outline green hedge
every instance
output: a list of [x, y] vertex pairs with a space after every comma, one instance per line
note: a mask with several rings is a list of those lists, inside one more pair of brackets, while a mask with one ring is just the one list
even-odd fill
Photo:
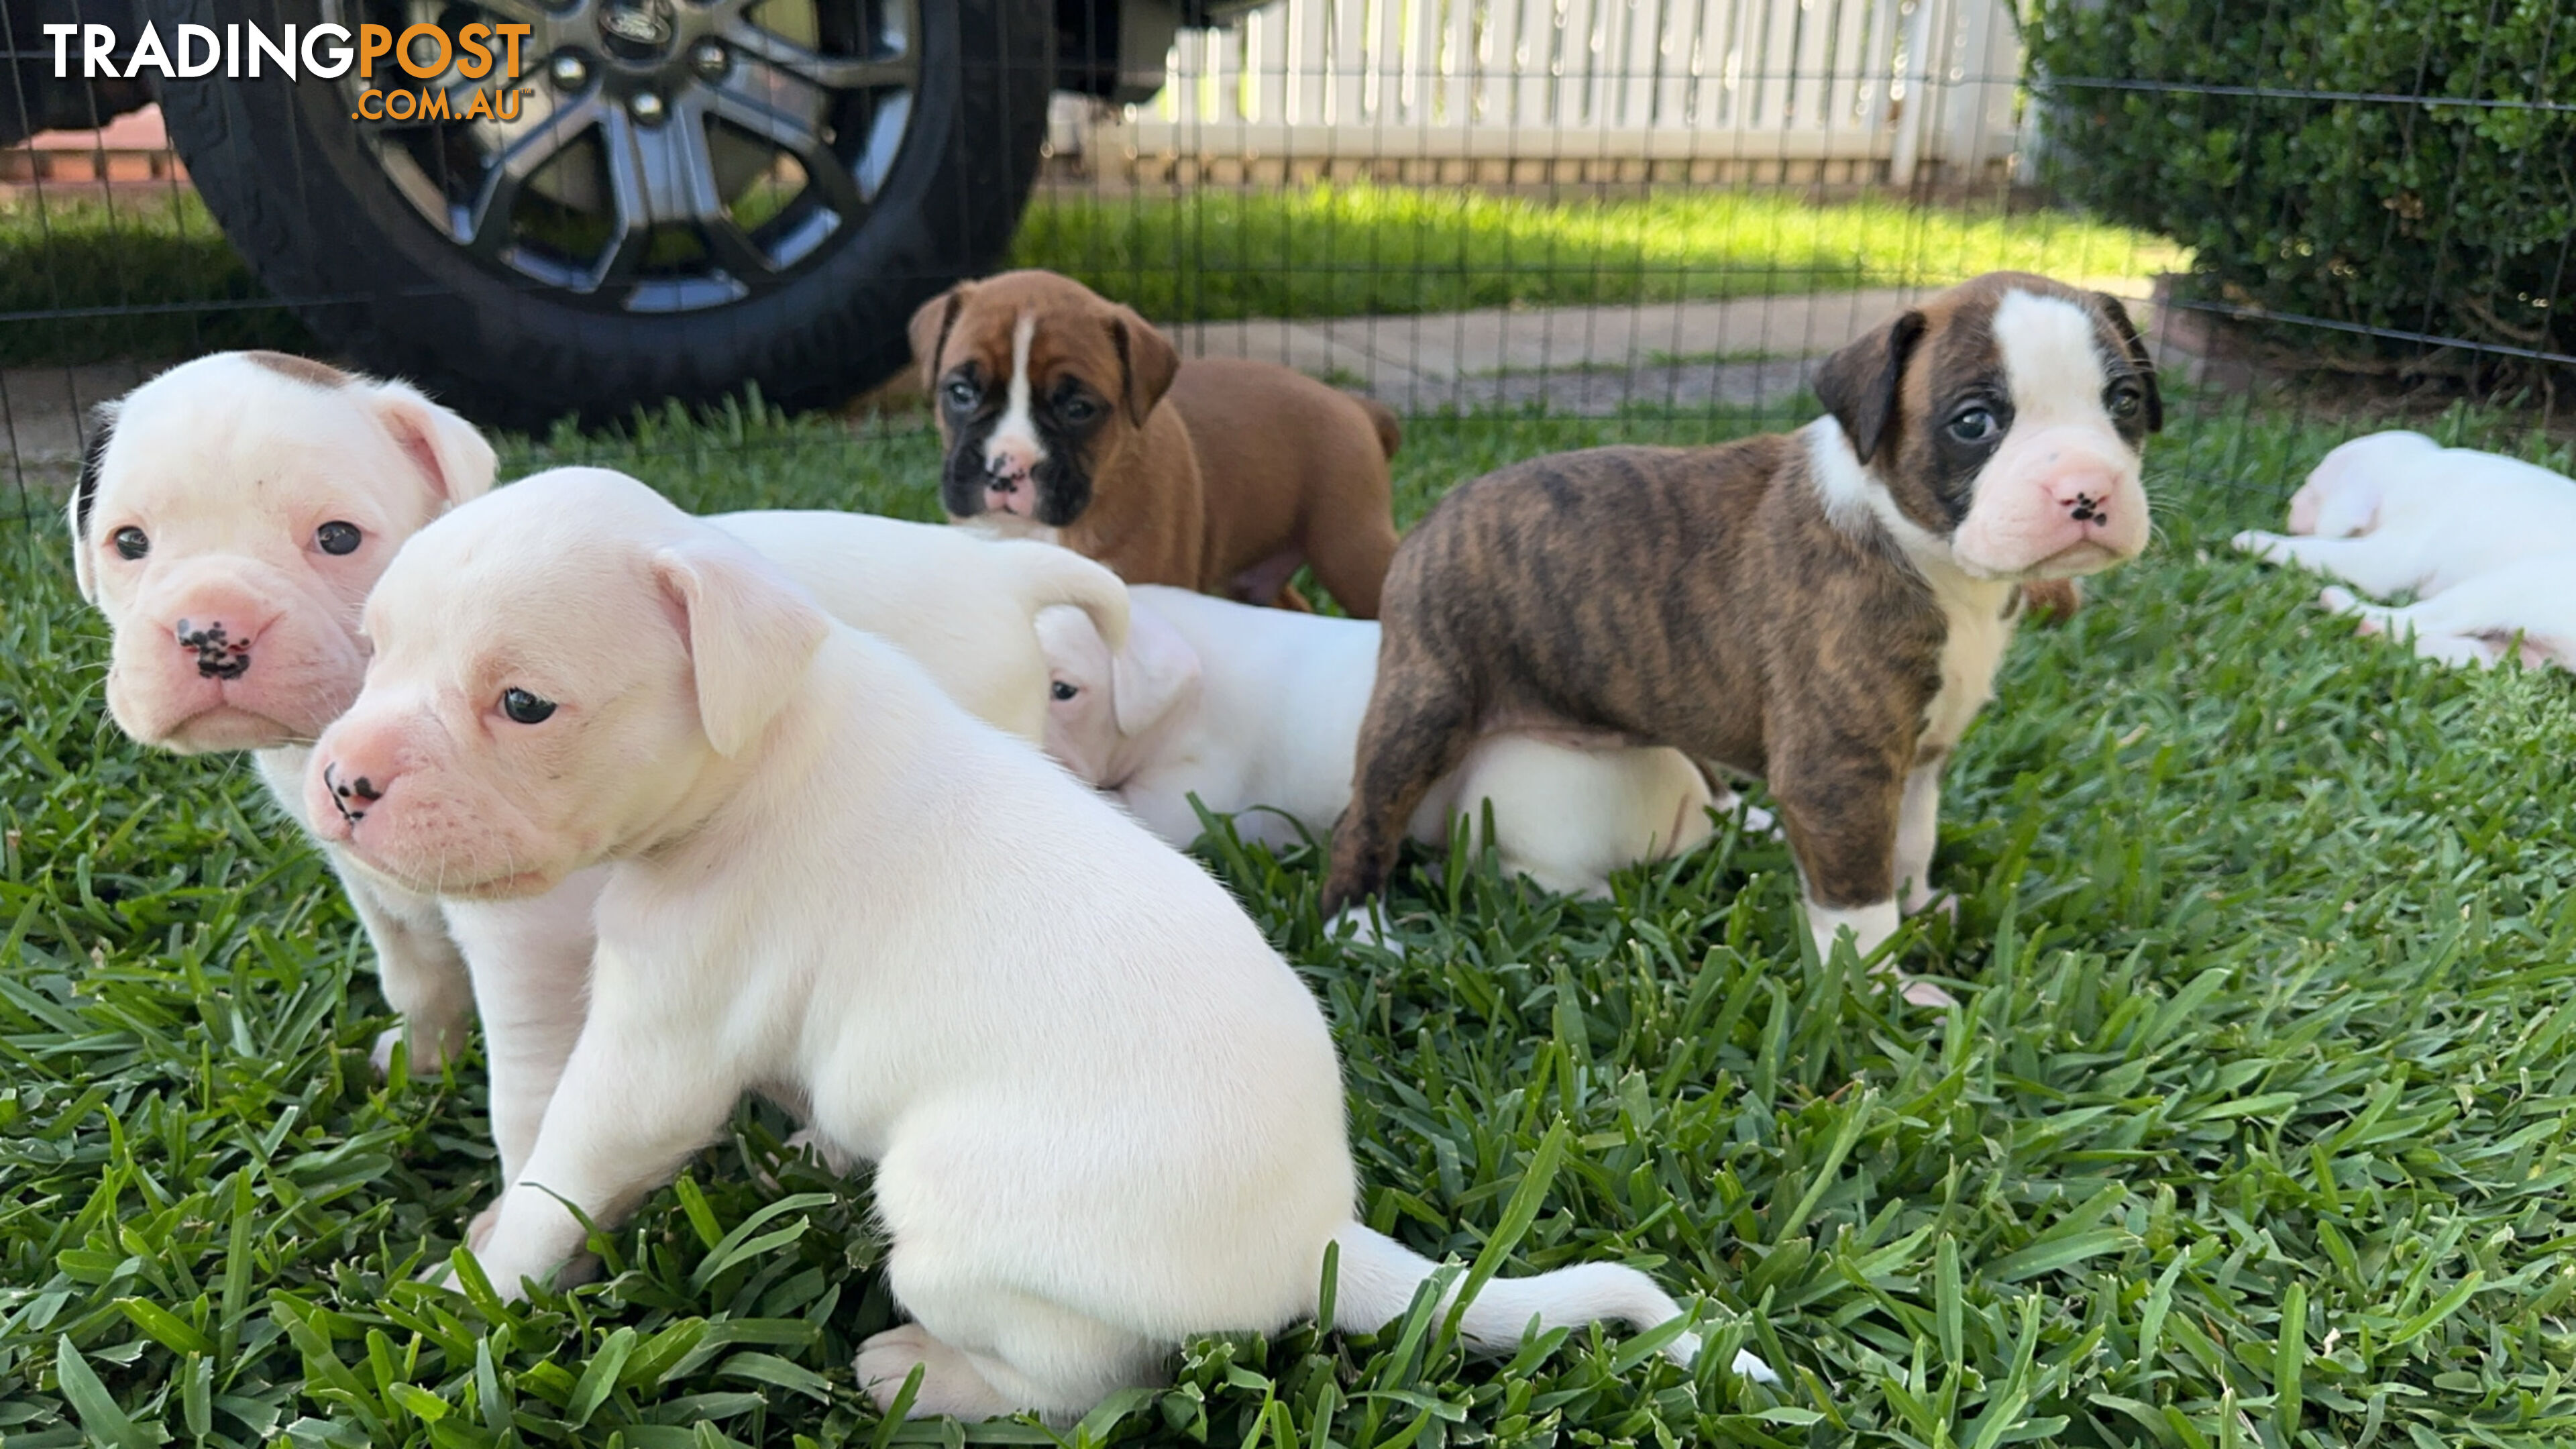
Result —
[[[2269, 311], [2567, 355], [2576, 344], [2576, 50], [2576, 8], [2563, 0], [2039, 0], [2027, 37], [2055, 158], [2049, 173], [2060, 189], [2111, 217], [2162, 232], [2194, 248], [2202, 293]], [[2359, 340], [2301, 328], [2300, 344], [2347, 350]]]

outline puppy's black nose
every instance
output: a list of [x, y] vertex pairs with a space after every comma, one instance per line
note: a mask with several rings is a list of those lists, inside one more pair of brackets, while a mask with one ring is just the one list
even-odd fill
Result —
[[196, 666], [201, 677], [231, 680], [240, 678], [250, 666], [250, 640], [232, 639], [220, 621], [211, 621], [201, 626], [184, 618], [177, 621], [173, 631], [180, 646], [197, 652]]
[[322, 775], [334, 806], [345, 821], [354, 824], [365, 818], [364, 808], [353, 808], [352, 800], [361, 805], [370, 804], [381, 798], [381, 794], [365, 776], [346, 781], [336, 778], [336, 765], [326, 764]]
[[2107, 507], [2088, 494], [2078, 493], [2070, 506], [2073, 519], [2078, 522], [2108, 521]]

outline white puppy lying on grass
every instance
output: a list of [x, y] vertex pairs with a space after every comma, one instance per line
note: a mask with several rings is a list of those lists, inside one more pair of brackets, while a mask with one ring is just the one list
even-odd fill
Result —
[[2518, 647], [2524, 662], [2576, 669], [2576, 481], [2520, 460], [2469, 449], [2447, 449], [2423, 434], [2398, 431], [2366, 435], [2331, 450], [2290, 501], [2288, 535], [2248, 530], [2233, 539], [2239, 549], [2343, 578], [2367, 596], [2414, 592], [2419, 601], [2402, 609], [2375, 605], [2339, 586], [2323, 590], [2319, 601], [2329, 609], [2361, 618], [2361, 632], [2411, 640], [2418, 655], [2450, 664], [2494, 665]]
[[[1433, 1265], [1351, 1219], [1354, 1183], [1336, 1058], [1316, 1002], [1251, 921], [1210, 878], [1056, 766], [954, 706], [906, 655], [831, 619], [767, 563], [620, 474], [568, 468], [535, 477], [439, 519], [404, 547], [366, 608], [375, 653], [362, 695], [316, 746], [306, 793], [329, 838], [380, 872], [466, 896], [523, 897], [607, 861], [591, 1010], [529, 1164], [478, 1247], [483, 1269], [507, 1292], [556, 1272], [585, 1241], [568, 1204], [601, 1224], [616, 1221], [718, 1133], [741, 1093], [765, 1088], [802, 1103], [827, 1144], [872, 1160], [893, 1290], [916, 1321], [867, 1340], [856, 1372], [882, 1406], [921, 1368], [914, 1415], [1078, 1414], [1120, 1387], [1150, 1382], [1180, 1339], [1198, 1330], [1275, 1329], [1314, 1311], [1326, 1247], [1338, 1243], [1341, 1319], [1373, 1326], [1401, 1314]], [[1623, 1266], [1590, 1265], [1490, 1284], [1463, 1320], [1471, 1341], [1509, 1346], [1530, 1326], [1615, 1317], [1652, 1327], [1679, 1310], [1648, 1278]]]
[[[357, 695], [367, 652], [357, 628], [363, 599], [402, 542], [437, 515], [492, 488], [496, 456], [470, 424], [403, 384], [355, 377], [306, 359], [256, 352], [215, 354], [165, 372], [109, 408], [68, 510], [78, 584], [112, 627], [107, 703], [117, 724], [135, 740], [185, 753], [248, 749], [279, 803], [304, 826], [302, 783], [309, 743]], [[1046, 544], [989, 542], [949, 528], [837, 513], [767, 512], [726, 515], [714, 521], [776, 559], [839, 615], [918, 651], [936, 680], [981, 716], [1037, 742], [1047, 717], [1046, 666], [1030, 622], [1040, 607], [1079, 604], [1102, 628], [1124, 632], [1125, 591], [1108, 569]], [[411, 1064], [431, 1071], [461, 1043], [470, 1006], [485, 1016], [495, 1135], [506, 1179], [531, 1148], [550, 1088], [579, 1026], [597, 878], [575, 879], [542, 900], [450, 905], [325, 850], [376, 950], [384, 993], [410, 1030]], [[396, 1027], [375, 1045], [380, 1070], [405, 1030]]]
[[2321, 591], [2320, 602], [2329, 609], [2360, 618], [2360, 633], [2411, 640], [2418, 656], [2452, 664], [2491, 666], [2515, 652], [2526, 666], [2550, 665], [2576, 673], [2576, 551], [2527, 558], [2474, 577], [2427, 600], [2400, 609], [2374, 605], [2337, 586]]
[[[1051, 665], [1053, 712], [1047, 731], [1047, 749], [1085, 778], [1112, 792], [1164, 841], [1186, 848], [1201, 832], [1192, 797], [1214, 813], [1233, 815], [1240, 837], [1276, 848], [1327, 833], [1350, 802], [1357, 737], [1376, 672], [1378, 624], [1256, 607], [1167, 587], [1130, 588], [1130, 629], [1126, 647], [1114, 649], [1085, 615], [1065, 608], [1040, 611], [1036, 628]], [[1734, 795], [1714, 796], [1698, 767], [1669, 748], [1581, 748], [1527, 736], [1495, 735], [1484, 738], [1418, 809], [1410, 832], [1415, 840], [1446, 846], [1452, 817], [1464, 814], [1474, 835], [1491, 800], [1502, 867], [1559, 893], [1601, 896], [1613, 870], [1694, 850], [1711, 835], [1710, 808], [1732, 813]]]

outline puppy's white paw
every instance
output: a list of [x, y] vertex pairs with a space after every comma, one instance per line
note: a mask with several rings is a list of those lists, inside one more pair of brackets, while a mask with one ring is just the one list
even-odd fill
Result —
[[471, 1219], [467, 1227], [465, 1237], [467, 1247], [479, 1256], [483, 1251], [500, 1216], [501, 1202], [497, 1199]]
[[[411, 1042], [408, 1057], [408, 1073], [418, 1077], [435, 1077], [444, 1069], [445, 1055], [436, 1039], [425, 1037]], [[395, 1048], [406, 1041], [407, 1024], [398, 1023], [378, 1034], [370, 1051], [370, 1062], [379, 1080], [390, 1078]]]
[[1956, 998], [1939, 986], [1926, 979], [1910, 977], [1899, 977], [1900, 995], [1907, 1003], [1917, 1006], [1944, 1009], [1957, 1006]]
[[1388, 940], [1382, 906], [1375, 900], [1349, 906], [1326, 924], [1326, 937], [1347, 944], [1365, 945], [1387, 950], [1400, 957], [1405, 955], [1404, 946]]
[[2286, 541], [2279, 535], [2257, 530], [2248, 530], [2235, 534], [2230, 541], [2231, 546], [2237, 550], [2268, 559], [2276, 559], [2281, 556], [2276, 552], [2278, 546]]
[[1720, 820], [1735, 816], [1740, 808], [1743, 816], [1742, 831], [1747, 836], [1760, 835], [1778, 838], [1782, 833], [1774, 813], [1761, 808], [1745, 805], [1740, 795], [1731, 788], [1720, 788], [1711, 797], [1709, 807]]
[[856, 1164], [856, 1158], [821, 1136], [817, 1129], [809, 1126], [792, 1134], [783, 1145], [791, 1152], [811, 1151], [820, 1163], [836, 1175], [847, 1176]]
[[[2420, 636], [2415, 640], [2418, 657], [2453, 666], [2481, 668], [2490, 668], [2500, 665], [2510, 652], [2510, 637], [2455, 636]], [[2526, 666], [2545, 662], [2545, 656], [2537, 656], [2526, 644], [2522, 656]]]
[[922, 1368], [922, 1381], [906, 1414], [910, 1419], [949, 1416], [972, 1422], [1012, 1412], [1013, 1407], [978, 1373], [963, 1353], [938, 1339], [916, 1324], [906, 1323], [868, 1338], [861, 1346], [854, 1363], [856, 1380], [881, 1412], [890, 1412], [914, 1367]]
[[391, 1075], [395, 1049], [404, 1042], [405, 1028], [398, 1024], [381, 1032], [376, 1039], [370, 1052], [369, 1060], [378, 1078], [387, 1080]]
[[2361, 601], [2353, 592], [2339, 586], [2328, 586], [2320, 591], [2317, 602], [2324, 608], [2335, 613], [2351, 613], [2361, 607]]
[[1747, 1350], [1739, 1349], [1733, 1361], [1734, 1372], [1758, 1383], [1775, 1384], [1782, 1382], [1781, 1376], [1762, 1359]]
[[[501, 1216], [502, 1200], [498, 1197], [470, 1219], [465, 1229], [463, 1247], [475, 1255], [478, 1264], [482, 1264], [488, 1244]], [[419, 1273], [416, 1281], [449, 1288], [457, 1287], [457, 1276], [451, 1254], [440, 1258]], [[512, 1277], [506, 1284], [496, 1277], [491, 1280], [513, 1302], [522, 1296], [517, 1290], [517, 1279]], [[490, 1276], [489, 1266], [485, 1265], [486, 1275]]]

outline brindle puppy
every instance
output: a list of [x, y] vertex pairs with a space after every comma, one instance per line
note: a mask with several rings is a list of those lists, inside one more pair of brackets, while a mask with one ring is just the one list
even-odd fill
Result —
[[1415, 805], [1481, 734], [1512, 728], [1678, 748], [1706, 765], [1764, 777], [1781, 810], [1820, 947], [1849, 927], [1865, 955], [1896, 930], [1900, 887], [1911, 909], [1927, 905], [1941, 765], [1985, 700], [2028, 584], [2086, 575], [2138, 554], [2149, 536], [2139, 449], [2162, 415], [2151, 363], [2120, 302], [2032, 275], [1997, 272], [1940, 294], [1827, 359], [1814, 385], [1829, 414], [1801, 431], [1697, 449], [1613, 447], [1529, 460], [1460, 486], [1401, 544], [1386, 582], [1379, 675], [1357, 750], [1354, 801], [1338, 832], [1324, 903], [1328, 914], [1380, 891]]

